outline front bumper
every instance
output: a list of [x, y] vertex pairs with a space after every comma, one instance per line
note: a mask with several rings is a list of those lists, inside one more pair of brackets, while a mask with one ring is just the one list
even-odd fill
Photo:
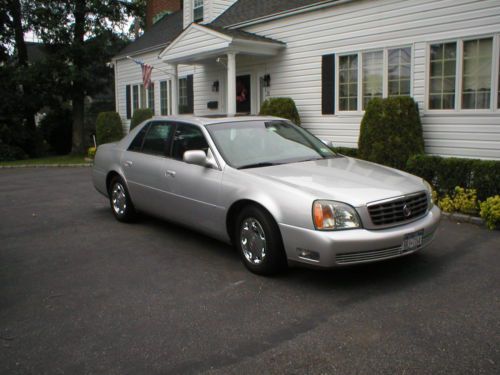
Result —
[[[415, 221], [396, 227], [377, 230], [358, 229], [339, 231], [320, 231], [296, 227], [284, 224], [279, 224], [288, 260], [294, 262], [298, 262], [320, 267], [332, 267], [351, 264], [365, 263], [398, 257], [413, 253], [429, 245], [433, 239], [440, 220], [441, 213], [438, 207], [434, 206], [425, 216]], [[421, 246], [409, 251], [403, 251], [402, 245], [405, 235], [423, 230], [423, 241]], [[303, 256], [304, 252], [314, 254], [314, 259]]]

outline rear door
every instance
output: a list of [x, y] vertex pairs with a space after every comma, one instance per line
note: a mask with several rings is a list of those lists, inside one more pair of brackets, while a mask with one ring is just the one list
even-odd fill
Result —
[[170, 188], [164, 174], [165, 161], [170, 151], [171, 140], [175, 129], [175, 124], [164, 121], [150, 121], [138, 134], [122, 157], [122, 164], [131, 197], [136, 208], [150, 213], [161, 214], [166, 202]]

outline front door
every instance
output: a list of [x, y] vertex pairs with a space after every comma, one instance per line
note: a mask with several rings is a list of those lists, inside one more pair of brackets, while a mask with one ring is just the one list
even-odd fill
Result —
[[251, 75], [242, 75], [236, 77], [236, 105], [237, 113], [246, 114], [251, 114]]

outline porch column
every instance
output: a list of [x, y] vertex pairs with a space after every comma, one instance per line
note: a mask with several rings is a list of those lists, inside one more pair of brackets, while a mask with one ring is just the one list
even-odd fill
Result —
[[175, 64], [173, 65], [174, 69], [174, 75], [171, 81], [172, 82], [171, 87], [172, 92], [171, 93], [171, 106], [172, 104], [171, 113], [174, 117], [175, 116], [179, 114], [178, 111], [179, 106], [178, 99], [178, 66], [179, 65]]
[[236, 54], [233, 52], [228, 52], [227, 55], [227, 114], [230, 116], [234, 116], [236, 113]]

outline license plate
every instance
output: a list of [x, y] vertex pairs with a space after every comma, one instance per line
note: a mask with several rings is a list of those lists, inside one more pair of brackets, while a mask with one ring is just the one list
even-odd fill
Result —
[[423, 230], [416, 232], [405, 235], [402, 246], [402, 252], [406, 252], [414, 250], [422, 246], [423, 240]]

